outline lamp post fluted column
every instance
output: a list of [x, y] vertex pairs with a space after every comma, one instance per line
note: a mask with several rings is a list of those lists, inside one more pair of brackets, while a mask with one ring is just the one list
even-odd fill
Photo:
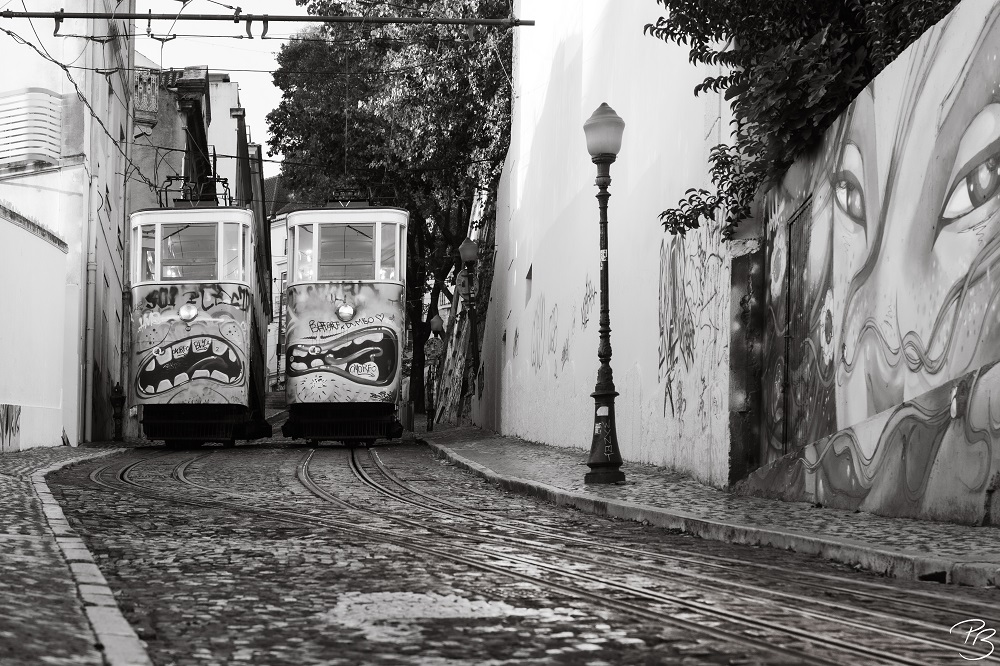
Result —
[[598, 356], [600, 364], [598, 371], [595, 391], [591, 394], [595, 401], [595, 415], [591, 451], [587, 463], [592, 470], [585, 475], [585, 483], [612, 483], [625, 481], [625, 475], [620, 469], [623, 461], [620, 453], [616, 431], [614, 400], [619, 395], [615, 388], [611, 365], [612, 349], [610, 341], [610, 314], [609, 305], [607, 216], [610, 182], [610, 166], [616, 159], [615, 154], [600, 154], [593, 157], [593, 162], [599, 167], [596, 182], [599, 191], [597, 195], [600, 213], [600, 307]]

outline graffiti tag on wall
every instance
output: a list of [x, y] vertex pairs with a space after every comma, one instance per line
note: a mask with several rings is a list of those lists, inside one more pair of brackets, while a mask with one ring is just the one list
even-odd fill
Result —
[[585, 289], [582, 305], [580, 311], [580, 317], [583, 328], [586, 329], [590, 319], [592, 311], [594, 307], [597, 293], [588, 275], [586, 280]]
[[[702, 426], [708, 426], [712, 416], [720, 410], [721, 396], [716, 379], [720, 367], [728, 361], [728, 279], [723, 270], [726, 265], [722, 257], [720, 225], [712, 225], [685, 237], [669, 236], [661, 240], [658, 294], [658, 379], [664, 390], [663, 413], [683, 420], [688, 404], [696, 404]], [[684, 377], [687, 385], [697, 387], [696, 396], [683, 396]], [[697, 402], [692, 403], [689, 397], [697, 397]]]
[[536, 372], [542, 368], [547, 356], [556, 354], [558, 347], [558, 304], [553, 306], [550, 310], [546, 308], [545, 297], [543, 293], [538, 299], [534, 313], [531, 344], [531, 365]]
[[0, 452], [9, 452], [18, 451], [20, 447], [20, 425], [21, 405], [16, 405], [0, 404]]

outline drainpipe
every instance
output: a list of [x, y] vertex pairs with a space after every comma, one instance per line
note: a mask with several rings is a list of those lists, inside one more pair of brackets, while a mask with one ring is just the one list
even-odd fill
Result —
[[[83, 382], [84, 392], [81, 435], [78, 443], [92, 440], [94, 333], [95, 324], [96, 268], [96, 247], [97, 235], [93, 212], [93, 196], [94, 182], [98, 176], [93, 171], [95, 142], [94, 137], [95, 121], [84, 109], [85, 117], [88, 121], [89, 130], [86, 134], [89, 144], [86, 148], [84, 162], [87, 166], [88, 180], [86, 238], [87, 258], [85, 276], [86, 291], [85, 296], [86, 311], [84, 345]], [[88, 48], [89, 67], [95, 68], [94, 48]], [[95, 98], [93, 87], [88, 92], [91, 99]], [[97, 75], [93, 73], [90, 77], [91, 87]], [[91, 28], [95, 19], [91, 19]]]

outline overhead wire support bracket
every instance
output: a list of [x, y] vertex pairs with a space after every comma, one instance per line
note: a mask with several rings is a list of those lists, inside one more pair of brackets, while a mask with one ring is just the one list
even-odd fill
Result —
[[[246, 34], [248, 39], [254, 39], [251, 30], [251, 26], [256, 17], [253, 15], [247, 15], [246, 22]], [[260, 39], [265, 39], [268, 31], [268, 15], [265, 14], [260, 18], [263, 24], [263, 27]]]
[[516, 18], [490, 19], [467, 19], [436, 17], [380, 17], [323, 15], [317, 16], [275, 15], [271, 16], [265, 15], [242, 14], [242, 10], [238, 6], [234, 14], [183, 14], [179, 16], [172, 14], [136, 13], [88, 12], [68, 12], [63, 9], [55, 12], [22, 11], [4, 10], [0, 11], [0, 17], [5, 19], [24, 18], [56, 19], [56, 33], [63, 19], [98, 19], [183, 21], [232, 21], [238, 23], [244, 18], [249, 21], [254, 19], [275, 22], [322, 23], [388, 24], [477, 26], [507, 28], [534, 26], [536, 21]]
[[65, 9], [60, 9], [53, 17], [55, 25], [54, 26], [53, 36], [58, 36], [59, 31], [62, 25], [64, 19]]

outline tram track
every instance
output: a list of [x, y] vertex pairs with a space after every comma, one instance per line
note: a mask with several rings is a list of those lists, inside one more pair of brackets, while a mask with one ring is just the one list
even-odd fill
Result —
[[[715, 568], [736, 575], [742, 575], [747, 567], [769, 573], [758, 574], [772, 581], [782, 583], [791, 582], [827, 593], [837, 593], [886, 602], [886, 592], [899, 592], [899, 587], [863, 580], [851, 580], [851, 585], [865, 587], [873, 591], [867, 592], [817, 582], [811, 579], [840, 583], [844, 580], [834, 575], [818, 573], [798, 574], [776, 566], [672, 548], [670, 553], [658, 552], [607, 544], [573, 535], [557, 534], [550, 530], [541, 531], [536, 525], [514, 518], [506, 518], [501, 522], [494, 513], [486, 510], [458, 505], [448, 500], [431, 495], [412, 487], [392, 472], [381, 460], [376, 451], [370, 450], [371, 459], [385, 478], [405, 490], [435, 503], [458, 510], [484, 514], [470, 519], [488, 525], [505, 525], [512, 523], [518, 526], [511, 528], [525, 533], [553, 538], [630, 557], [641, 557], [675, 562], [687, 565]], [[957, 598], [951, 595], [919, 590], [907, 590], [907, 594], [927, 599], [927, 603], [910, 599], [891, 599], [895, 603], [922, 611], [949, 612], [965, 618], [971, 609], [954, 610], [942, 609], [941, 604], [958, 603], [980, 607], [975, 615], [992, 625], [1000, 625], [1000, 615], [988, 615], [979, 611], [996, 612], [997, 605]], [[430, 510], [440, 511], [438, 507], [426, 506]], [[636, 560], [630, 558], [629, 563], [634, 565]]]
[[[844, 663], [840, 660], [775, 644], [776, 635], [762, 640], [743, 634], [738, 627], [758, 632], [773, 633], [827, 652], [832, 651], [882, 663], [921, 664], [927, 661], [907, 658], [835, 638], [815, 635], [810, 631], [767, 621], [753, 620], [734, 612], [580, 571], [568, 571], [566, 566], [508, 552], [500, 553], [482, 548], [482, 541], [498, 541], [485, 534], [438, 523], [432, 527], [420, 520], [381, 515], [383, 519], [438, 534], [449, 532], [480, 543], [461, 546], [462, 552], [443, 551], [432, 538], [411, 534], [402, 538], [346, 522], [271, 505], [267, 508], [245, 504], [253, 496], [216, 488], [193, 481], [187, 474], [193, 464], [210, 456], [211, 452], [191, 457], [174, 464], [170, 476], [175, 481], [197, 491], [242, 500], [239, 504], [219, 499], [192, 498], [188, 492], [176, 493], [143, 485], [132, 478], [137, 467], [162, 456], [146, 457], [121, 467], [115, 474], [116, 485], [102, 478], [111, 465], [95, 469], [89, 477], [96, 483], [112, 490], [128, 489], [148, 496], [203, 507], [237, 509], [306, 527], [324, 526], [365, 539], [373, 539], [483, 570], [519, 579], [544, 588], [593, 601], [602, 607], [620, 611], [638, 618], [660, 622], [716, 640], [724, 640], [813, 663]], [[503, 526], [500, 520], [466, 516], [462, 512], [477, 511], [407, 486], [387, 469], [374, 451], [370, 451], [373, 473], [369, 473], [352, 450], [348, 461], [353, 473], [373, 490], [402, 502], [492, 527]], [[802, 618], [839, 624], [845, 628], [871, 632], [936, 649], [943, 649], [954, 655], [955, 645], [836, 618], [816, 612], [785, 607]], [[298, 463], [295, 474], [301, 484], [314, 495], [345, 510], [372, 514], [376, 513], [354, 505], [323, 489], [309, 474], [316, 451], [311, 449]], [[924, 628], [941, 628], [898, 616], [884, 616], [868, 609], [831, 605], [839, 610], [880, 619], [911, 621]], [[783, 592], [784, 599], [814, 606], [831, 604], [809, 597], [791, 597]], [[517, 538], [519, 547], [545, 552], [546, 544]], [[562, 550], [556, 554], [564, 559], [593, 565], [593, 558], [585, 559]], [[625, 571], [636, 569], [636, 560], [618, 561], [604, 561]], [[739, 589], [758, 595], [774, 591], [739, 583]], [[647, 557], [663, 559], [663, 554], [624, 548], [629, 554], [640, 553]], [[582, 590], [580, 586], [613, 591], [615, 596]], [[677, 581], [678, 573], [670, 570], [671, 580], [662, 571], [657, 575], [664, 581]], [[390, 488], [372, 477], [374, 472], [402, 491]], [[605, 547], [596, 541], [574, 538], [580, 544]], [[537, 531], [535, 535], [558, 539], [567, 536]], [[714, 583], [733, 587], [733, 582], [715, 578]], [[657, 577], [643, 565], [640, 574]], [[507, 546], [515, 542], [509, 537], [499, 537]], [[750, 610], [767, 610], [760, 602]], [[544, 579], [533, 572], [548, 572]], [[569, 582], [552, 581], [553, 575]]]
[[[151, 498], [198, 507], [244, 511], [255, 515], [305, 527], [328, 527], [348, 535], [394, 545], [421, 554], [461, 564], [510, 579], [515, 579], [574, 598], [588, 600], [601, 609], [619, 612], [643, 620], [655, 622], [707, 638], [742, 647], [749, 647], [791, 659], [791, 663], [837, 664], [842, 662], [808, 652], [781, 646], [769, 641], [733, 632], [729, 633], [716, 622], [711, 626], [680, 617], [655, 607], [650, 608], [626, 599], [598, 593], [510, 568], [511, 558], [479, 550], [472, 557], [440, 548], [438, 543], [425, 538], [409, 535], [404, 538], [388, 535], [382, 531], [360, 527], [355, 524], [285, 509], [254, 507], [221, 500], [192, 498], [186, 492], [178, 493], [144, 486], [131, 478], [132, 471], [151, 458], [137, 460], [123, 466], [114, 473], [115, 482], [110, 482], [103, 476], [113, 465], [105, 465], [94, 470], [89, 477], [95, 484], [111, 491], [127, 490]], [[172, 478], [191, 488], [214, 493], [218, 491], [202, 484], [192, 484], [185, 474], [171, 474]], [[905, 660], [878, 658], [881, 663], [913, 664], [920, 663]], [[184, 460], [175, 466], [186, 470], [195, 460]], [[490, 557], [497, 562], [483, 562], [482, 556]], [[241, 495], [227, 493], [231, 498]]]
[[[713, 640], [764, 651], [791, 659], [791, 663], [837, 664], [841, 662], [807, 652], [777, 645], [767, 640], [741, 635], [735, 632], [728, 634], [718, 626], [707, 626], [696, 621], [678, 617], [656, 607], [650, 608], [628, 600], [591, 591], [511, 568], [512, 560], [506, 556], [475, 550], [473, 558], [450, 550], [442, 550], [438, 542], [410, 534], [404, 538], [388, 535], [383, 531], [359, 527], [355, 524], [284, 509], [266, 509], [214, 499], [198, 499], [179, 493], [150, 488], [134, 481], [131, 476], [136, 467], [150, 459], [140, 459], [124, 466], [115, 472], [115, 480], [122, 485], [108, 482], [103, 476], [112, 465], [106, 465], [93, 471], [90, 478], [98, 485], [114, 491], [129, 490], [152, 498], [206, 508], [235, 509], [293, 524], [309, 527], [324, 526], [363, 539], [371, 539], [419, 553], [465, 565], [475, 569], [522, 581], [575, 598], [588, 600], [603, 609], [623, 613], [639, 619], [658, 623]], [[218, 490], [202, 484], [193, 484], [186, 474], [171, 473], [171, 477], [189, 487], [202, 491], [209, 490], [215, 494]], [[174, 466], [186, 471], [195, 460], [189, 458]], [[918, 663], [888, 659], [881, 663]], [[249, 496], [225, 492], [226, 496], [247, 498]], [[492, 558], [493, 563], [481, 560], [485, 556]]]
[[[669, 571], [670, 579], [663, 572], [640, 564], [638, 568], [635, 560], [616, 559], [608, 559], [606, 563], [665, 582], [674, 582], [678, 576], [687, 583], [715, 593], [731, 593], [734, 587], [752, 594], [754, 600], [764, 597], [774, 597], [808, 606], [821, 606], [846, 613], [870, 617], [875, 620], [900, 622], [923, 629], [941, 631], [941, 626], [908, 617], [883, 613], [858, 606], [849, 606], [811, 597], [791, 594], [770, 589], [690, 572]], [[374, 479], [364, 468], [353, 450], [350, 455], [349, 464], [356, 477], [370, 487], [387, 496], [409, 504], [455, 517], [470, 519], [444, 507], [463, 509], [459, 504], [420, 491], [409, 486], [395, 475], [383, 464], [374, 450], [367, 450], [372, 461], [383, 477], [403, 489], [425, 500], [416, 501], [388, 488]], [[845, 626], [943, 650], [955, 650], [953, 644], [854, 621], [841, 617], [801, 609], [786, 605], [780, 608], [802, 617]], [[724, 615], [718, 609], [670, 595], [650, 597], [655, 600], [681, 603], [693, 611]], [[798, 632], [773, 623], [755, 622], [759, 626], [786, 632], [804, 640], [813, 640], [807, 632]], [[573, 541], [606, 550], [627, 550], [635, 553], [635, 549], [617, 549], [595, 541], [571, 537]], [[592, 558], [584, 558], [565, 551], [558, 551], [558, 557], [584, 564], [593, 564]], [[506, 528], [503, 522], [491, 516], [487, 519], [475, 518], [473, 522]], [[545, 546], [531, 541], [517, 540], [520, 546], [534, 550], [545, 550]], [[554, 534], [550, 531], [541, 533], [535, 528], [530, 533], [552, 538], [567, 539], [566, 535]], [[531, 564], [552, 571], [563, 570], [532, 559]], [[833, 641], [840, 648], [857, 653], [856, 647]], [[630, 592], [650, 596], [646, 591], [628, 587]], [[731, 614], [724, 616], [731, 620], [743, 620], [738, 616]], [[485, 536], [477, 532], [470, 535], [479, 540]], [[645, 552], [647, 556], [658, 558], [659, 554]], [[500, 537], [504, 542], [511, 543], [511, 537]], [[450, 531], [463, 531], [448, 525]], [[442, 506], [430, 506], [429, 501]], [[590, 577], [591, 582], [599, 581]]]

